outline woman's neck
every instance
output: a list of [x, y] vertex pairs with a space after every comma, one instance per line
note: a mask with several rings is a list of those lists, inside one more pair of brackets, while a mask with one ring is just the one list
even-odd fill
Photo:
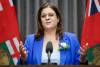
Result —
[[56, 30], [46, 30], [44, 33], [44, 37], [47, 39], [52, 40], [52, 39], [56, 39]]

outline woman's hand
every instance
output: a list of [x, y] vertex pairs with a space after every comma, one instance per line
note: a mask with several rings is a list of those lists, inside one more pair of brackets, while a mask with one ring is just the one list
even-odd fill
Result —
[[21, 58], [23, 62], [25, 61], [27, 57], [27, 53], [26, 49], [25, 49], [23, 44], [21, 40], [19, 44], [20, 55], [21, 53]]
[[87, 43], [81, 47], [80, 48], [80, 62], [84, 63], [87, 59], [86, 58], [87, 53], [88, 49], [88, 43]]

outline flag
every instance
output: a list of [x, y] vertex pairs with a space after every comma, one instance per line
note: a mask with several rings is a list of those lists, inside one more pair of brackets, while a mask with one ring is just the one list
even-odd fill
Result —
[[[92, 60], [89, 61], [93, 61], [93, 56], [94, 56], [93, 53], [90, 52], [93, 52], [94, 48], [92, 48], [98, 45], [100, 46], [100, 0], [88, 0], [86, 9], [86, 13], [83, 27], [81, 41], [81, 46], [86, 45], [84, 44], [88, 43], [89, 49], [88, 54], [88, 58]], [[92, 55], [90, 55], [91, 53]]]
[[19, 57], [20, 57], [19, 46], [20, 34], [19, 33], [18, 26], [18, 22], [16, 14], [14, 5], [13, 4], [12, 0], [0, 0], [0, 47], [1, 47], [5, 50], [10, 54], [10, 64], [12, 64], [16, 65]]

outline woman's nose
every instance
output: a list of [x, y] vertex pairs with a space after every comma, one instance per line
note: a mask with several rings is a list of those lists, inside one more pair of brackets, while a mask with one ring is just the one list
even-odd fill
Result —
[[46, 16], [46, 20], [49, 20], [50, 19], [48, 15]]

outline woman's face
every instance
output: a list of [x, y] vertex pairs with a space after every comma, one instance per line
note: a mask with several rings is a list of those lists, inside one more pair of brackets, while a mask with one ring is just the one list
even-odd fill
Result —
[[57, 27], [58, 21], [59, 23], [59, 18], [57, 16], [55, 12], [52, 8], [48, 7], [46, 8], [44, 8], [41, 13], [41, 20], [43, 28], [48, 30], [49, 29], [56, 29]]

